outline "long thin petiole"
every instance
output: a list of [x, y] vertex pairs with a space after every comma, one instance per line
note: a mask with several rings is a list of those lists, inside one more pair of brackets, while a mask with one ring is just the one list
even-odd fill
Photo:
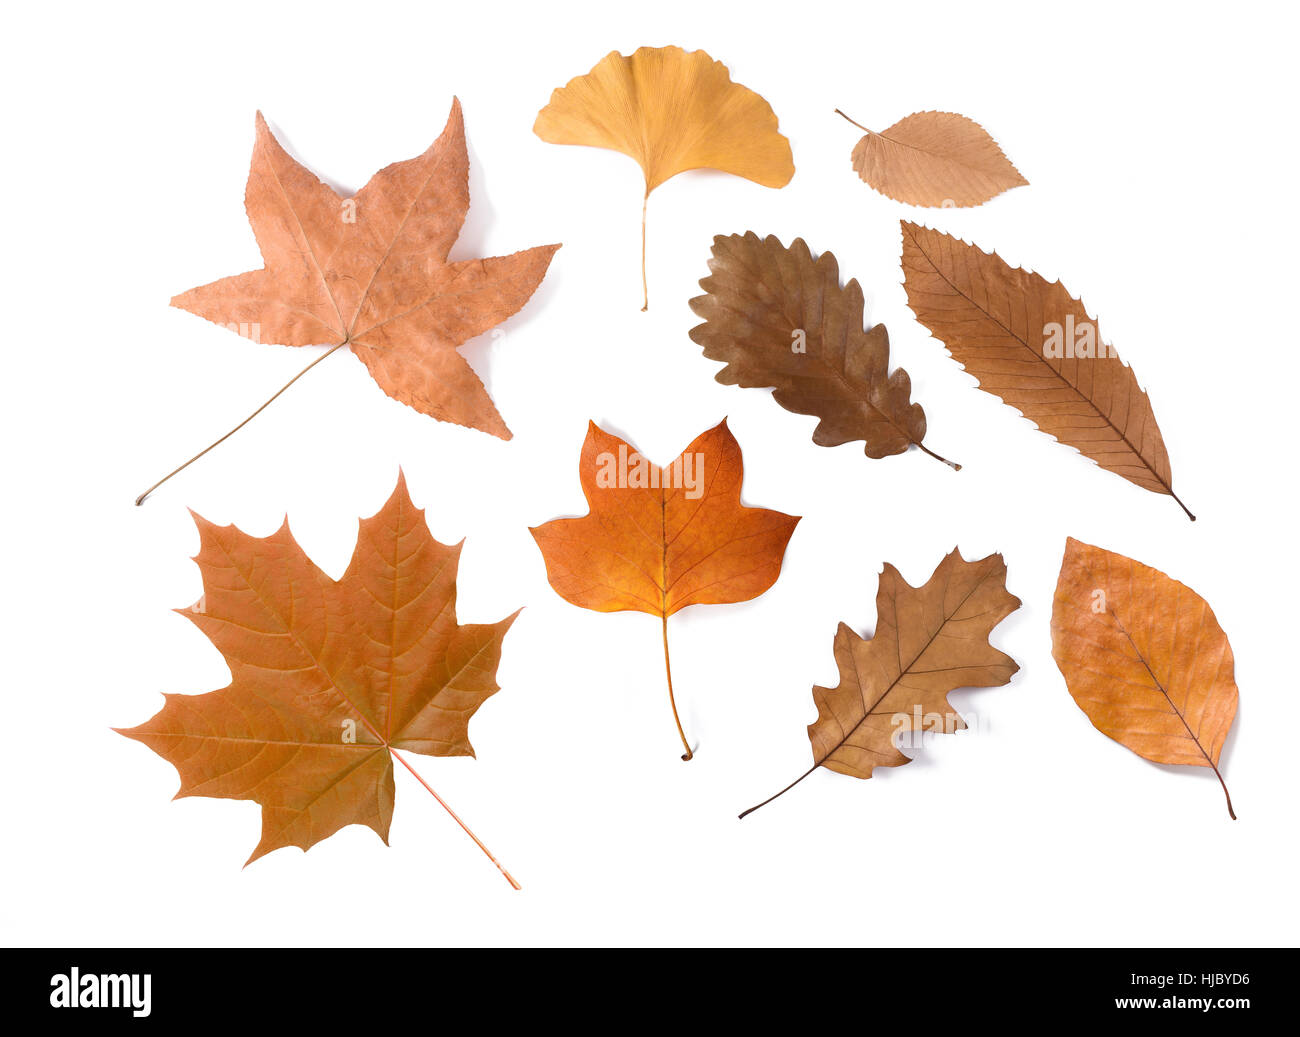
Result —
[[683, 729], [676, 706], [672, 683], [668, 638], [668, 621], [666, 612], [662, 618], [663, 642], [665, 665], [670, 703], [681, 741], [686, 751], [681, 757], [684, 762], [693, 759], [693, 753]]
[[751, 813], [766, 805], [779, 797], [797, 785], [814, 772], [820, 764], [815, 764], [811, 768], [784, 788], [767, 799], [739, 814], [737, 819], [742, 819]]
[[485, 845], [452, 809], [396, 750], [389, 746], [390, 752], [439, 803], [493, 863], [513, 888], [517, 891], [521, 889], [519, 884], [508, 871], [495, 857]]
[[255, 418], [299, 379], [319, 363], [348, 344], [350, 340], [345, 340], [331, 348], [308, 364], [251, 414], [227, 433], [159, 480], [136, 498], [135, 503], [138, 507], [158, 488], [233, 435]]
[[642, 231], [641, 254], [641, 268], [643, 284], [643, 305], [642, 312], [648, 311], [648, 284], [646, 270], [646, 213], [648, 201], [648, 191], [643, 200], [643, 205], [641, 227]]

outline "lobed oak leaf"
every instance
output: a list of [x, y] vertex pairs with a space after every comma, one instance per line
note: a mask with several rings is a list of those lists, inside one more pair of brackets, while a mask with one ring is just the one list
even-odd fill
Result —
[[864, 182], [888, 197], [907, 204], [930, 207], [958, 208], [977, 206], [1010, 189], [1028, 184], [991, 136], [977, 122], [956, 113], [927, 111], [910, 114], [880, 133], [868, 129], [837, 110], [839, 114], [866, 133], [853, 148], [851, 159], [853, 168]]
[[808, 728], [814, 765], [785, 789], [741, 814], [741, 818], [784, 794], [820, 767], [866, 780], [876, 767], [903, 766], [911, 761], [896, 744], [899, 735], [926, 730], [952, 732], [967, 726], [952, 709], [946, 695], [961, 687], [993, 687], [1007, 684], [1019, 668], [1016, 662], [988, 642], [993, 628], [1022, 603], [1005, 589], [1006, 566], [999, 553], [968, 563], [956, 549], [946, 556], [923, 587], [911, 588], [894, 566], [885, 563], [877, 593], [877, 626], [873, 638], [863, 639], [841, 622], [833, 646], [841, 681], [835, 688], [813, 687], [819, 717]]
[[195, 607], [181, 610], [224, 655], [233, 676], [227, 688], [196, 696], [168, 694], [163, 709], [148, 722], [119, 732], [141, 742], [175, 766], [182, 782], [178, 795], [255, 800], [262, 808], [262, 835], [248, 862], [286, 845], [307, 849], [349, 824], [367, 825], [387, 843], [394, 801], [393, 759], [410, 768], [397, 749], [433, 756], [475, 755], [468, 737], [468, 722], [485, 700], [500, 690], [495, 677], [504, 637], [519, 612], [493, 624], [459, 624], [456, 619], [456, 575], [461, 545], [446, 546], [433, 539], [400, 474], [394, 493], [377, 514], [361, 522], [354, 557], [337, 583], [311, 562], [285, 525], [269, 537], [259, 539], [194, 515], [202, 542], [196, 559], [203, 576], [203, 596]]
[[1103, 340], [1097, 324], [1062, 284], [1005, 263], [1000, 257], [938, 231], [903, 221], [903, 265], [908, 303], [920, 321], [979, 382], [979, 387], [1021, 412], [1041, 430], [1077, 450], [1102, 467], [1151, 492], [1171, 495], [1192, 521], [1196, 519], [1174, 492], [1168, 454], [1147, 395], [1139, 386], [1134, 373]]
[[1157, 763], [1211, 768], [1223, 788], [1230, 817], [1237, 819], [1218, 765], [1223, 745], [1236, 714], [1238, 697], [1232, 649], [1210, 606], [1194, 591], [1156, 569], [1119, 554], [1068, 537], [1055, 593], [1051, 625], [1054, 657], [1073, 698], [1097, 729], [1142, 757]]
[[793, 177], [794, 169], [789, 141], [778, 131], [778, 120], [769, 104], [754, 91], [732, 81], [727, 67], [701, 50], [689, 52], [673, 46], [658, 48], [642, 47], [629, 57], [612, 51], [586, 74], [555, 90], [535, 121], [534, 132], [545, 141], [557, 144], [593, 146], [618, 151], [634, 159], [642, 167], [645, 183], [642, 218], [642, 276], [646, 310], [649, 294], [645, 284], [645, 200], [657, 186], [681, 172], [704, 168], [730, 173], [768, 187], [781, 188]]
[[761, 240], [752, 230], [743, 235], [715, 236], [709, 263], [710, 275], [699, 282], [707, 294], [690, 299], [691, 309], [706, 321], [688, 333], [709, 358], [726, 364], [715, 376], [720, 383], [750, 387], [774, 387], [773, 399], [787, 410], [820, 418], [812, 436], [816, 444], [828, 447], [862, 439], [868, 457], [880, 458], [905, 451], [912, 445], [958, 469], [923, 445], [927, 422], [922, 407], [910, 401], [911, 379], [901, 367], [889, 373], [889, 337], [883, 323], [863, 330], [863, 293], [856, 279], [841, 287], [837, 259], [828, 251], [815, 259], [801, 237], [787, 249], [774, 235]]
[[590, 423], [580, 459], [580, 479], [590, 510], [586, 516], [554, 520], [530, 529], [545, 561], [548, 580], [559, 595], [579, 607], [604, 612], [634, 610], [661, 617], [669, 697], [687, 761], [694, 755], [677, 716], [668, 650], [668, 617], [689, 605], [742, 602], [761, 595], [778, 579], [786, 546], [800, 518], [768, 509], [745, 507], [740, 501], [743, 467], [741, 449], [724, 421], [696, 438], [671, 465], [658, 468], [622, 439]]

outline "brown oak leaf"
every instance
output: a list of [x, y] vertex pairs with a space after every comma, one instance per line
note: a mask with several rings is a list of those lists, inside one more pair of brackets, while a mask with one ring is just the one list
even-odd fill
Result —
[[1054, 599], [1051, 625], [1054, 657], [1073, 698], [1097, 729], [1139, 755], [1156, 763], [1210, 768], [1222, 785], [1230, 816], [1235, 820], [1231, 799], [1218, 766], [1223, 745], [1235, 717], [1238, 700], [1232, 649], [1210, 606], [1194, 591], [1159, 571], [1125, 556], [1068, 538]]
[[715, 236], [709, 265], [711, 274], [699, 282], [707, 294], [690, 299], [691, 309], [706, 321], [688, 333], [708, 358], [727, 364], [715, 377], [720, 383], [748, 387], [774, 387], [773, 399], [787, 410], [820, 418], [812, 437], [819, 446], [834, 446], [856, 440], [864, 440], [867, 457], [880, 458], [905, 451], [912, 445], [957, 469], [961, 468], [922, 445], [927, 422], [921, 405], [911, 402], [911, 378], [901, 367], [889, 373], [889, 336], [883, 323], [863, 330], [863, 293], [856, 279], [841, 287], [836, 256], [826, 251], [815, 260], [803, 239], [796, 239], [788, 249], [774, 235], [763, 239], [751, 231], [743, 235]]
[[694, 755], [677, 716], [668, 650], [668, 616], [693, 604], [745, 602], [764, 593], [778, 578], [787, 543], [799, 519], [774, 510], [746, 507], [740, 501], [743, 467], [741, 449], [724, 422], [697, 437], [675, 461], [660, 469], [624, 441], [590, 423], [579, 464], [581, 484], [590, 509], [588, 516], [552, 520], [531, 530], [545, 561], [549, 583], [563, 598], [580, 607], [603, 612], [634, 610], [661, 617], [669, 697], [687, 761]]
[[166, 694], [164, 708], [148, 722], [119, 732], [145, 744], [176, 767], [182, 783], [177, 795], [255, 800], [262, 806], [262, 836], [248, 863], [282, 846], [308, 848], [349, 824], [368, 825], [387, 843], [395, 793], [393, 760], [411, 769], [397, 749], [433, 756], [475, 755], [468, 737], [468, 721], [485, 700], [499, 690], [495, 676], [504, 637], [519, 612], [493, 624], [459, 624], [456, 619], [456, 576], [461, 545], [445, 546], [432, 538], [400, 475], [395, 491], [378, 514], [361, 522], [355, 552], [343, 577], [335, 583], [306, 556], [285, 524], [268, 538], [257, 538], [195, 516], [202, 544], [196, 559], [203, 576], [203, 596], [195, 607], [180, 609], [223, 653], [233, 676], [227, 688], [200, 695]]
[[820, 767], [863, 779], [870, 778], [875, 767], [903, 766], [911, 761], [896, 744], [900, 735], [924, 731], [953, 732], [967, 726], [952, 709], [946, 695], [957, 688], [1004, 686], [1019, 669], [1016, 662], [988, 642], [993, 628], [1022, 603], [1005, 589], [1006, 566], [999, 553], [968, 563], [955, 548], [920, 589], [909, 586], [895, 567], [886, 562], [878, 585], [876, 633], [865, 640], [841, 622], [833, 646], [841, 681], [835, 688], [813, 687], [819, 717], [808, 729], [813, 755], [813, 767], [780, 792], [739, 815], [743, 817], [788, 791]]

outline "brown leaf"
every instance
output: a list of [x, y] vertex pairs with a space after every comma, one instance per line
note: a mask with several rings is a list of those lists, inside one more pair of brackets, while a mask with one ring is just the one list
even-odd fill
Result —
[[1222, 747], [1236, 713], [1238, 698], [1232, 649], [1210, 606], [1191, 589], [1155, 569], [1124, 556], [1068, 538], [1054, 599], [1052, 619], [1053, 654], [1073, 698], [1097, 729], [1144, 758], [1158, 763], [1211, 768], [1223, 787], [1230, 816], [1236, 818], [1218, 764]]
[[852, 150], [852, 166], [862, 180], [878, 191], [894, 200], [913, 205], [944, 208], [977, 206], [1007, 190], [1028, 184], [989, 134], [979, 124], [959, 114], [933, 111], [912, 113], [879, 134], [867, 129], [837, 110], [840, 114], [866, 133]]
[[761, 240], [753, 231], [743, 235], [715, 236], [709, 266], [711, 274], [699, 282], [707, 294], [690, 300], [691, 309], [706, 321], [689, 331], [692, 340], [704, 347], [704, 356], [727, 364], [716, 376], [718, 382], [746, 387], [774, 387], [773, 399], [787, 410], [821, 418], [813, 433], [813, 442], [826, 447], [863, 439], [867, 456], [877, 458], [904, 452], [911, 444], [936, 457], [922, 442], [927, 427], [923, 408], [910, 401], [911, 384], [907, 372], [900, 368], [889, 374], [889, 338], [882, 323], [863, 331], [863, 295], [856, 279], [841, 288], [836, 257], [827, 251], [814, 260], [806, 243], [797, 238], [787, 250], [774, 235]]
[[248, 862], [282, 846], [310, 847], [348, 824], [366, 824], [387, 843], [394, 800], [393, 759], [409, 767], [396, 749], [434, 756], [475, 755], [468, 738], [468, 721], [485, 700], [499, 690], [495, 676], [504, 637], [518, 613], [494, 624], [458, 624], [455, 617], [456, 575], [461, 545], [444, 546], [432, 538], [401, 477], [393, 494], [380, 513], [361, 522], [356, 550], [342, 579], [335, 583], [306, 557], [285, 524], [268, 538], [254, 538], [230, 526], [218, 527], [195, 515], [202, 543], [197, 559], [205, 589], [198, 605], [181, 611], [222, 651], [233, 676], [227, 688], [198, 696], [167, 694], [165, 707], [151, 720], [120, 733], [144, 743], [175, 766], [182, 782], [178, 795], [254, 800], [262, 806], [262, 837]]
[[[777, 131], [778, 121], [769, 104], [757, 93], [731, 81], [728, 69], [701, 50], [690, 52], [671, 46], [659, 48], [642, 47], [629, 57], [612, 51], [588, 73], [555, 90], [535, 121], [534, 133], [550, 143], [599, 147], [621, 152], [636, 160], [644, 172], [646, 198], [658, 186], [678, 173], [706, 167], [740, 176], [767, 187], [782, 188], [794, 174], [789, 141]], [[643, 204], [642, 275], [645, 288], [645, 209]]]
[[1020, 411], [1043, 431], [1141, 488], [1172, 496], [1192, 521], [1196, 519], [1173, 491], [1167, 452], [1147, 395], [1139, 386], [1134, 373], [1103, 340], [1097, 324], [1061, 284], [1007, 264], [999, 257], [943, 233], [904, 221], [902, 261], [908, 303], [919, 319], [979, 383], [980, 388]]
[[911, 760], [898, 749], [897, 736], [926, 730], [952, 732], [967, 726], [952, 709], [946, 694], [961, 687], [992, 687], [1006, 684], [1019, 668], [1013, 659], [989, 645], [988, 637], [1001, 620], [1021, 606], [1020, 600], [1005, 589], [1006, 567], [1000, 553], [967, 563], [955, 548], [940, 564], [924, 586], [913, 589], [893, 565], [886, 563], [878, 585], [876, 633], [866, 640], [841, 622], [833, 646], [841, 681], [835, 688], [813, 687], [819, 717], [808, 729], [814, 765], [785, 789], [741, 814], [741, 818], [790, 790], [819, 767], [864, 779], [870, 778], [875, 767], [903, 766]]
[[[677, 719], [668, 654], [667, 617], [692, 604], [745, 602], [765, 592], [778, 577], [787, 543], [799, 519], [773, 510], [747, 507], [739, 502], [744, 469], [740, 448], [724, 422], [697, 437], [673, 463], [660, 469], [624, 441], [590, 423], [580, 460], [580, 479], [590, 510], [588, 516], [555, 520], [531, 529], [545, 561], [549, 583], [563, 598], [580, 607], [603, 612], [634, 610], [661, 617], [670, 702]], [[688, 760], [694, 755], [678, 720], [677, 724]]]
[[346, 200], [283, 151], [260, 114], [244, 203], [266, 268], [222, 279], [176, 296], [171, 304], [267, 342], [295, 346], [348, 344], [386, 394], [427, 415], [509, 439], [509, 431], [474, 371], [456, 349], [522, 309], [541, 281], [559, 245], [541, 246], [507, 256], [449, 262], [447, 256], [460, 232], [469, 204], [467, 151], [460, 103], [455, 100], [444, 132], [422, 156], [384, 167], [354, 196]]

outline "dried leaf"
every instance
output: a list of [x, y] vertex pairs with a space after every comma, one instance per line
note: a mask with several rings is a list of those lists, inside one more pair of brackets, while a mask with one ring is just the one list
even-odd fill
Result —
[[[612, 51], [588, 73], [555, 90], [535, 121], [534, 132], [549, 143], [584, 145], [619, 151], [638, 162], [645, 176], [645, 198], [658, 186], [680, 172], [702, 168], [714, 169], [740, 176], [767, 187], [780, 188], [790, 181], [794, 171], [789, 141], [778, 130], [778, 120], [768, 103], [759, 94], [731, 81], [728, 69], [701, 50], [690, 52], [672, 46], [660, 48], [641, 47], [630, 58]], [[645, 208], [642, 204], [642, 275], [645, 289]]]
[[1020, 411], [1043, 431], [1140, 487], [1173, 497], [1192, 520], [1196, 519], [1173, 491], [1169, 458], [1148, 398], [1131, 370], [1102, 338], [1097, 324], [1059, 282], [1049, 282], [1035, 273], [1010, 266], [997, 256], [935, 230], [904, 221], [902, 259], [908, 303], [919, 319], [979, 383], [980, 388]]
[[397, 749], [433, 756], [475, 755], [468, 738], [468, 721], [485, 700], [499, 690], [495, 676], [504, 637], [518, 613], [494, 624], [458, 624], [455, 617], [456, 575], [461, 545], [444, 546], [431, 537], [400, 476], [394, 492], [379, 514], [362, 521], [352, 561], [340, 582], [331, 581], [303, 552], [285, 524], [268, 538], [256, 538], [195, 516], [202, 543], [196, 559], [202, 573], [204, 594], [194, 607], [180, 610], [223, 652], [233, 678], [225, 689], [195, 696], [167, 694], [165, 707], [151, 721], [119, 732], [144, 743], [175, 766], [182, 782], [178, 795], [254, 800], [262, 805], [262, 835], [248, 862], [286, 845], [307, 849], [349, 824], [367, 825], [387, 843], [394, 800], [393, 759], [410, 768]]
[[511, 435], [480, 380], [456, 348], [515, 314], [536, 291], [559, 244], [536, 247], [509, 256], [448, 262], [448, 253], [459, 234], [469, 206], [468, 161], [461, 107], [455, 100], [443, 134], [421, 156], [384, 167], [353, 198], [343, 198], [287, 154], [258, 113], [255, 144], [244, 201], [266, 268], [222, 279], [176, 296], [171, 304], [259, 340], [289, 346], [349, 345], [385, 393], [425, 414], [507, 439]]
[[780, 792], [741, 814], [741, 818], [788, 791], [819, 767], [864, 779], [870, 778], [875, 767], [903, 766], [911, 760], [899, 750], [897, 739], [901, 734], [925, 731], [957, 731], [967, 726], [952, 709], [946, 695], [957, 688], [1004, 686], [1019, 668], [1013, 659], [992, 647], [987, 639], [1000, 621], [1022, 605], [1005, 587], [1006, 567], [999, 553], [968, 563], [955, 548], [939, 565], [923, 587], [911, 588], [892, 565], [885, 563], [877, 594], [877, 629], [871, 640], [861, 638], [842, 622], [835, 637], [834, 652], [841, 679], [836, 688], [813, 687], [819, 718], [808, 727], [814, 766]]
[[1230, 817], [1236, 817], [1218, 766], [1221, 750], [1236, 713], [1238, 698], [1232, 649], [1210, 606], [1191, 589], [1155, 569], [1124, 556], [1069, 538], [1066, 543], [1052, 614], [1053, 654], [1073, 698], [1097, 729], [1144, 758], [1158, 763], [1211, 768], [1223, 787]]
[[978, 123], [959, 114], [933, 111], [912, 113], [879, 134], [868, 129], [837, 110], [844, 118], [866, 132], [852, 151], [852, 166], [861, 179], [879, 192], [895, 200], [911, 205], [948, 208], [977, 206], [1010, 189], [1028, 184], [991, 136]]
[[813, 442], [826, 447], [863, 439], [868, 457], [879, 458], [905, 451], [912, 445], [958, 469], [922, 444], [927, 425], [921, 405], [910, 402], [911, 383], [907, 372], [900, 368], [889, 374], [889, 337], [883, 323], [863, 331], [863, 295], [856, 279], [841, 288], [836, 257], [827, 251], [814, 260], [806, 243], [797, 238], [788, 250], [774, 235], [761, 240], [753, 231], [743, 235], [715, 236], [709, 266], [712, 274], [699, 282], [707, 294], [690, 300], [691, 309], [706, 321], [689, 331], [692, 340], [704, 347], [704, 356], [727, 364], [715, 377], [721, 383], [747, 387], [774, 387], [773, 399], [787, 410], [821, 418], [813, 433]]
[[[580, 479], [590, 510], [585, 517], [553, 520], [531, 530], [545, 561], [549, 581], [558, 594], [579, 607], [604, 612], [634, 610], [661, 617], [670, 702], [677, 719], [668, 654], [667, 617], [690, 605], [747, 601], [765, 592], [778, 577], [787, 543], [799, 519], [773, 510], [747, 507], [739, 502], [744, 469], [740, 448], [724, 422], [697, 437], [673, 463], [660, 469], [619, 438], [590, 423], [580, 460]], [[677, 724], [688, 760], [694, 755], [678, 720]]]

